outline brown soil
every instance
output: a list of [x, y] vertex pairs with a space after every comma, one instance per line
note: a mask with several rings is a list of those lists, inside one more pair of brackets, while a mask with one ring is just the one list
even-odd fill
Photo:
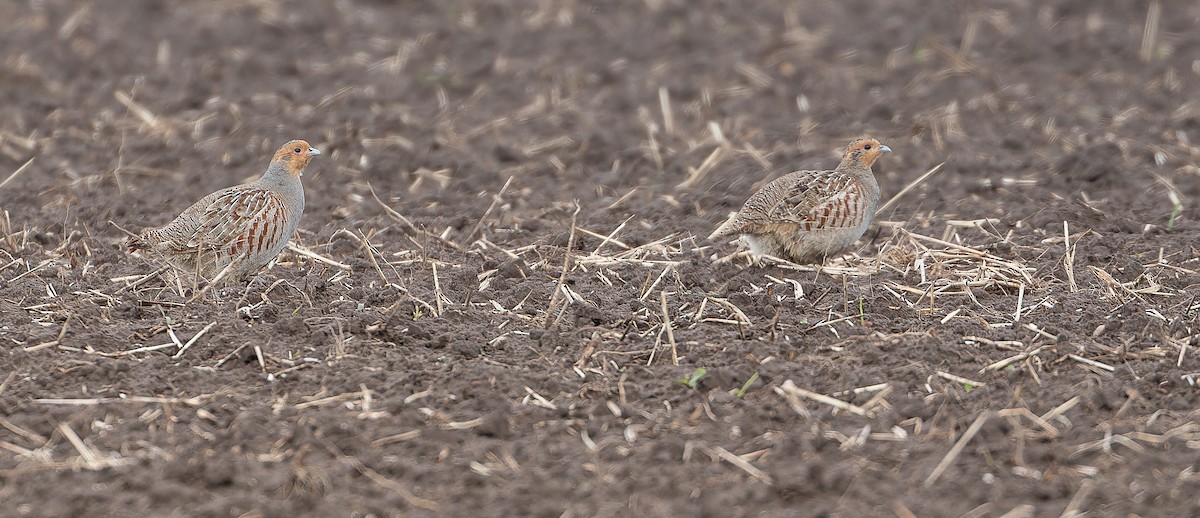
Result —
[[[1197, 310], [1200, 168], [1199, 3], [1162, 1], [1156, 30], [1145, 43], [1147, 4], [1125, 1], [716, 2], [707, 0], [394, 2], [48, 2], [0, 2], [0, 316], [0, 514], [196, 516], [386, 515], [507, 516], [1055, 516], [1060, 514], [1188, 516], [1200, 513]], [[192, 300], [192, 284], [123, 251], [121, 230], [162, 224], [203, 194], [257, 175], [276, 145], [304, 137], [325, 151], [305, 176], [309, 205], [295, 242], [340, 267], [289, 251], [252, 286]], [[945, 168], [899, 200], [854, 252], [821, 272], [776, 264], [750, 265], [733, 245], [703, 239], [762, 182], [793, 169], [832, 166], [839, 147], [858, 135], [878, 136], [895, 150], [875, 167], [887, 198], [942, 160]]]

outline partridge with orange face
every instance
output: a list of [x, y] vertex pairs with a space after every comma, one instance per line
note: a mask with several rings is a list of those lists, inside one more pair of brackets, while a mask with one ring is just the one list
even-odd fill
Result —
[[163, 259], [175, 267], [212, 281], [228, 267], [223, 279], [247, 281], [281, 252], [299, 224], [305, 205], [303, 186], [300, 179], [304, 169], [321, 152], [302, 140], [292, 140], [279, 149], [265, 172], [259, 179], [249, 183], [227, 188], [208, 195], [185, 210], [172, 222], [160, 228], [148, 229], [129, 241], [129, 253], [140, 250]]
[[876, 159], [892, 150], [873, 138], [853, 140], [847, 147], [840, 163], [833, 171], [799, 171], [788, 174], [769, 183], [748, 199], [738, 213], [710, 235], [710, 239], [740, 234], [755, 254], [779, 257], [803, 264], [818, 264], [845, 251], [860, 238], [868, 227], [880, 203], [880, 189], [871, 169]]

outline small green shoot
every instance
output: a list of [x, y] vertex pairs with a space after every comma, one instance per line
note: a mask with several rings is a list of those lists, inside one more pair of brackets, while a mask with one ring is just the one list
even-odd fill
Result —
[[964, 383], [963, 386], [965, 392], [969, 393], [974, 389], [974, 385], [970, 383]]
[[1177, 219], [1180, 215], [1183, 209], [1182, 203], [1175, 201], [1174, 205], [1167, 224], [1167, 229], [1168, 231], [1172, 230], [1176, 223]]
[[744, 397], [744, 396], [752, 385], [759, 379], [759, 372], [754, 372], [737, 392], [736, 397], [740, 399]]
[[[1182, 197], [1177, 188], [1167, 179], [1157, 174], [1152, 173], [1155, 179], [1166, 188], [1166, 194], [1172, 208], [1166, 227], [1169, 232], [1176, 224], [1184, 208]], [[1166, 163], [1166, 157], [1161, 153], [1156, 153], [1154, 157], [1156, 163], [1160, 168]]]
[[691, 389], [696, 389], [700, 380], [704, 378], [707, 374], [707, 369], [700, 367], [696, 369], [689, 375], [685, 377], [677, 379], [676, 382]]
[[924, 63], [930, 59], [932, 52], [925, 43], [924, 41], [919, 42], [914, 51], [913, 58], [916, 63]]

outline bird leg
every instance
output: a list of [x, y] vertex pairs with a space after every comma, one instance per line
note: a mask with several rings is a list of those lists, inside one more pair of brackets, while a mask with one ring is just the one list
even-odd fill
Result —
[[201, 293], [198, 285], [202, 276], [201, 275], [201, 270], [202, 260], [201, 255], [202, 251], [202, 247], [198, 246], [196, 247], [195, 266], [195, 270], [193, 273], [193, 286], [192, 284], [193, 294]]
[[[210, 289], [216, 285], [222, 284], [224, 280], [237, 263], [237, 261], [232, 261], [227, 265], [212, 279], [206, 283], [204, 287], [197, 292], [193, 296], [188, 302], [189, 303], [201, 297]], [[199, 278], [197, 274], [197, 283]]]

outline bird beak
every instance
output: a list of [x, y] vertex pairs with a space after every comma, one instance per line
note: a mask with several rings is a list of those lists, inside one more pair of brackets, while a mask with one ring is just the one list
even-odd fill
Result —
[[890, 153], [891, 151], [890, 147], [889, 147], [885, 145], [881, 145], [878, 151], [882, 154]]
[[320, 150], [316, 148], [312, 148], [310, 147], [308, 154], [313, 157], [318, 156], [322, 154]]

